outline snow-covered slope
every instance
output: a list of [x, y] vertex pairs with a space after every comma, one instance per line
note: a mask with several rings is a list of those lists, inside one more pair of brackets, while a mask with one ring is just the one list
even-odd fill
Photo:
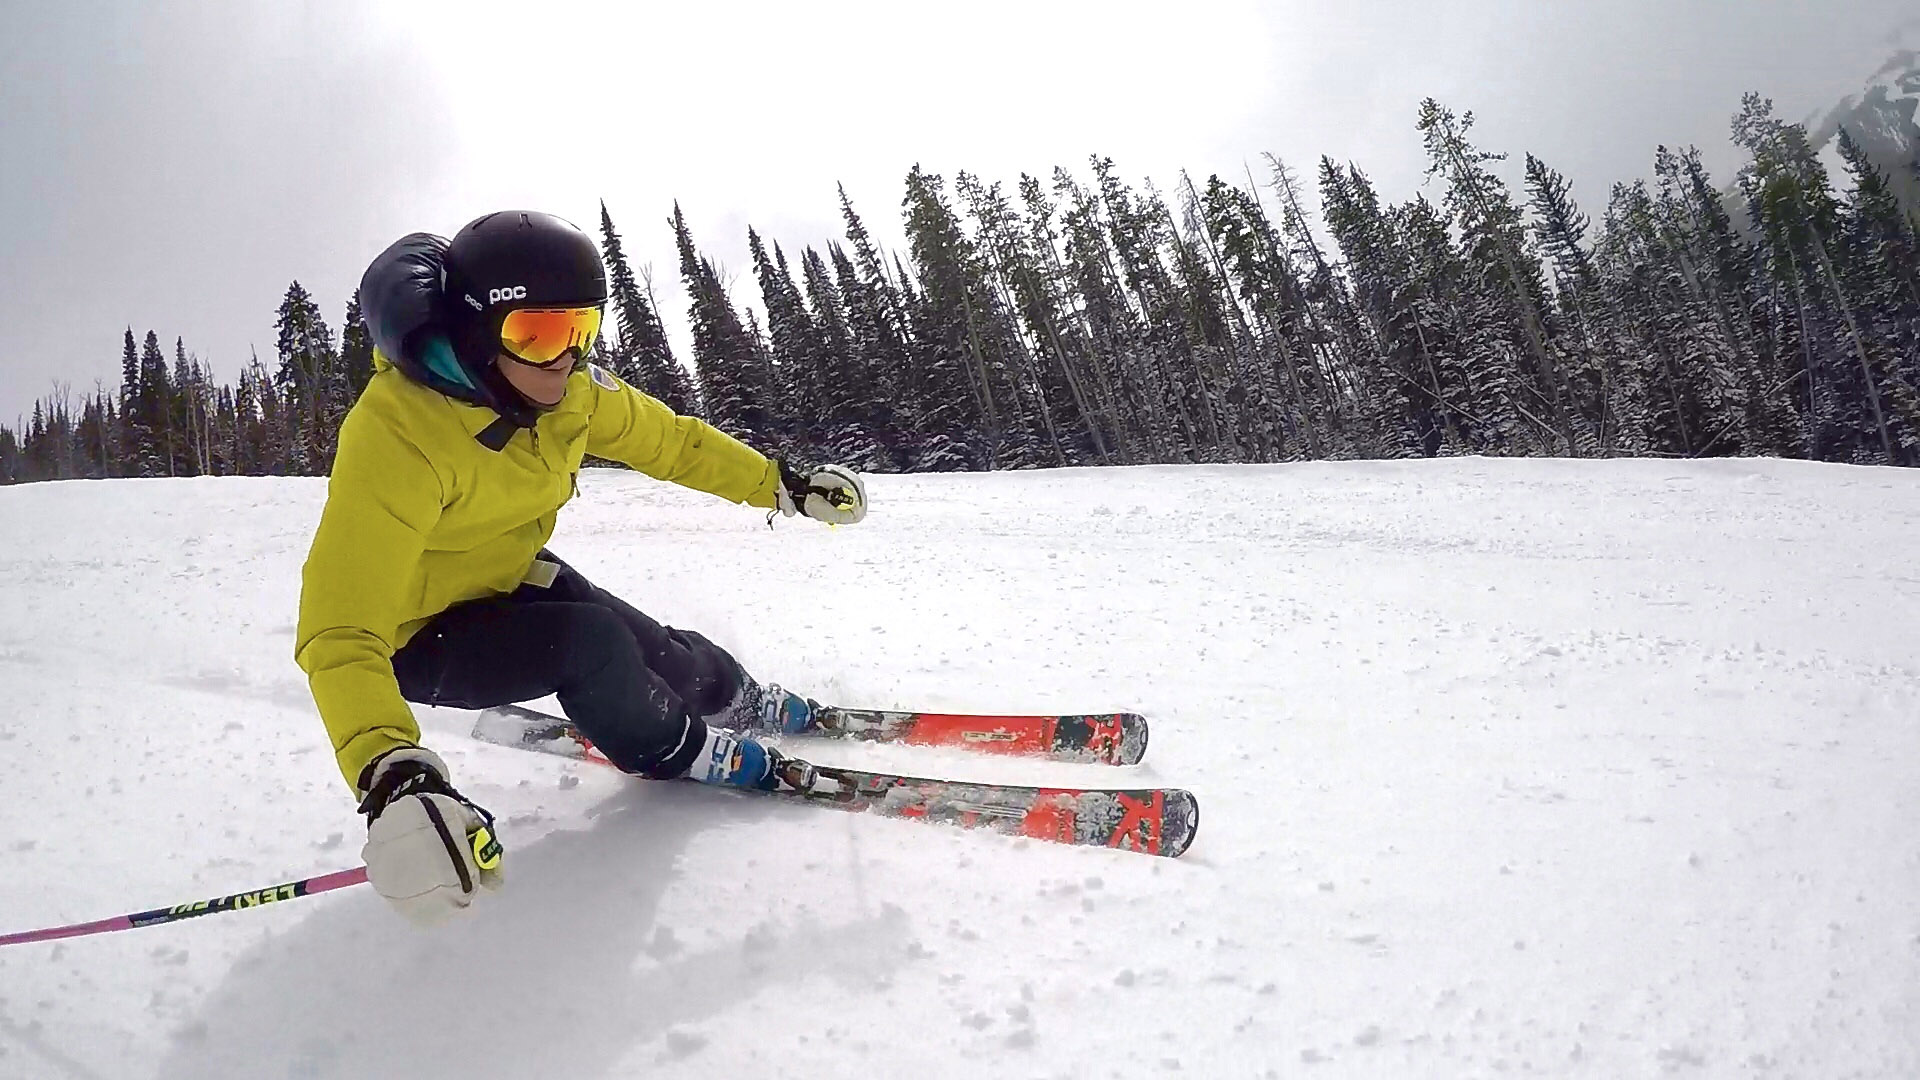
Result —
[[[1177, 862], [731, 798], [467, 741], [465, 714], [424, 711], [422, 724], [464, 788], [504, 820], [509, 888], [442, 932], [412, 931], [365, 888], [178, 924], [0, 951], [0, 1077], [27, 1077], [1458, 1076], [1920, 1075], [1920, 572], [1920, 473], [1778, 462], [1457, 462], [873, 477], [871, 519], [855, 529], [784, 523], [628, 474], [590, 473], [555, 548], [645, 609], [729, 643], [757, 673], [844, 704], [1042, 709], [1140, 707], [1157, 725], [1142, 779], [1191, 786], [1205, 803], [1200, 840]], [[318, 480], [215, 480], [48, 484], [0, 491], [0, 931], [109, 916], [356, 865], [360, 829], [290, 654], [299, 565], [325, 490]], [[1013, 780], [1085, 780], [1111, 771], [896, 748], [814, 745], [819, 760]]]

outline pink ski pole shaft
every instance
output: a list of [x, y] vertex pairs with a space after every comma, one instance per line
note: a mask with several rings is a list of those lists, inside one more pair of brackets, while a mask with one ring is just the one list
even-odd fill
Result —
[[362, 866], [256, 890], [221, 897], [119, 916], [94, 922], [0, 935], [0, 946], [77, 937], [153, 925], [258, 906], [361, 884], [367, 880], [366, 867]]

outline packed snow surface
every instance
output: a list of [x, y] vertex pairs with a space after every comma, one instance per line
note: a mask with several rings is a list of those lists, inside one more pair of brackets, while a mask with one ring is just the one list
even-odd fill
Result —
[[[871, 478], [872, 515], [857, 528], [782, 521], [628, 473], [590, 472], [553, 545], [587, 574], [669, 623], [705, 630], [762, 676], [842, 705], [1020, 711], [1139, 708], [1155, 725], [1146, 764], [1122, 771], [899, 747], [792, 741], [820, 761], [980, 779], [1180, 785], [1202, 799], [1200, 838], [1177, 862], [741, 798], [471, 741], [471, 714], [421, 709], [426, 740], [503, 823], [508, 887], [440, 931], [413, 930], [364, 887], [164, 926], [0, 950], [0, 1077], [1308, 1077], [1920, 1076], [1920, 473], [1778, 462], [1466, 461], [1156, 468]], [[325, 493], [318, 479], [69, 482], [0, 490], [0, 932], [82, 921], [235, 892], [356, 865], [362, 831], [291, 653], [300, 566]]]

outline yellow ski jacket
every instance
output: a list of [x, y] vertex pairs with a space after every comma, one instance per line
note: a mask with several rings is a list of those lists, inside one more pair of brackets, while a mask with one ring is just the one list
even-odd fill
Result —
[[572, 373], [562, 403], [540, 416], [534, 428], [516, 430], [497, 452], [475, 438], [499, 418], [491, 409], [454, 400], [409, 378], [376, 352], [376, 374], [342, 424], [325, 506], [304, 569], [295, 649], [349, 788], [378, 754], [419, 739], [418, 727], [394, 676], [391, 658], [427, 621], [456, 603], [514, 591], [554, 531], [557, 513], [576, 491], [576, 476], [587, 453], [626, 464], [650, 476], [765, 509], [776, 506], [777, 470], [766, 457], [696, 418], [684, 417], [594, 365]]

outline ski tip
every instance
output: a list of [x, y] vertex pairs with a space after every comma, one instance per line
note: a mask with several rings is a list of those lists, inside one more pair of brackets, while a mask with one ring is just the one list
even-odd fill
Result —
[[1119, 715], [1122, 731], [1118, 755], [1113, 763], [1117, 765], [1135, 765], [1143, 760], [1149, 740], [1149, 726], [1145, 717], [1136, 713], [1123, 713]]
[[1200, 817], [1198, 800], [1191, 792], [1179, 789], [1166, 791], [1163, 805], [1160, 855], [1176, 859], [1190, 847], [1197, 833]]

